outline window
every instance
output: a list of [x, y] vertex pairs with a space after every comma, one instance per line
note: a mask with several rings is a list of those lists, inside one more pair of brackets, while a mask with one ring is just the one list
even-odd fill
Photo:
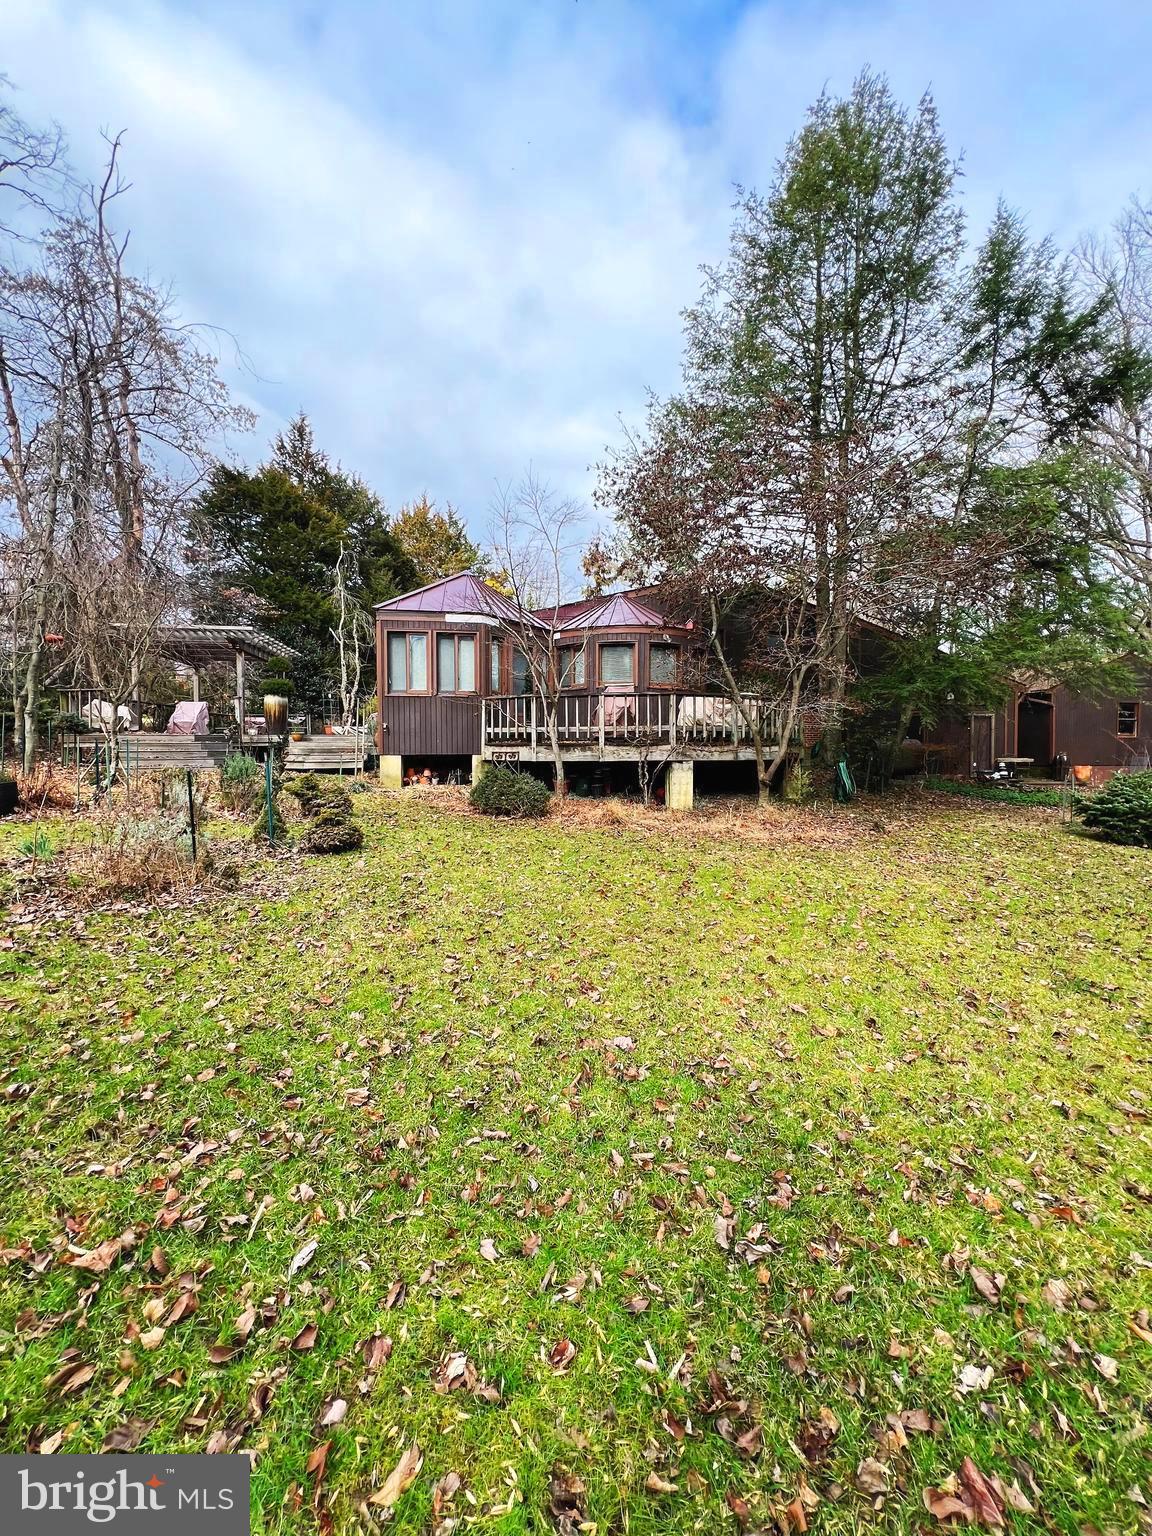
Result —
[[560, 688], [584, 687], [586, 680], [586, 652], [583, 646], [566, 645], [557, 650], [557, 669]]
[[1124, 737], [1136, 737], [1139, 733], [1139, 723], [1140, 707], [1138, 702], [1134, 701], [1119, 702], [1117, 717], [1117, 735]]
[[519, 650], [514, 650], [512, 658], [512, 691], [514, 695], [525, 696], [532, 693], [532, 681], [530, 664], [527, 655]]
[[679, 657], [679, 647], [673, 644], [663, 643], [652, 643], [649, 652], [649, 680], [652, 687], [674, 687], [677, 680]]
[[437, 677], [438, 691], [443, 694], [460, 693], [472, 693], [476, 692], [475, 638], [470, 635], [442, 634], [437, 635]]
[[498, 696], [501, 692], [501, 655], [502, 645], [500, 641], [495, 639], [490, 641], [490, 692]]
[[423, 693], [428, 691], [427, 636], [422, 633], [403, 633], [393, 632], [388, 634], [387, 651], [387, 685], [389, 693]]
[[599, 661], [600, 682], [604, 685], [633, 684], [635, 680], [635, 646], [631, 643], [605, 643], [600, 646]]

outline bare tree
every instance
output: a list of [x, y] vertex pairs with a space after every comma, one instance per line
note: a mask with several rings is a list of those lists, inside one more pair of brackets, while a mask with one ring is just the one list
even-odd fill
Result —
[[1085, 240], [1078, 251], [1081, 272], [1090, 292], [1106, 294], [1111, 302], [1123, 351], [1133, 363], [1127, 384], [1100, 415], [1091, 434], [1092, 442], [1115, 472], [1117, 494], [1111, 504], [1103, 504], [1092, 534], [1111, 564], [1141, 597], [1140, 623], [1146, 640], [1152, 641], [1152, 353], [1152, 204], [1134, 198], [1107, 237]]
[[530, 466], [516, 486], [497, 487], [491, 515], [491, 540], [495, 567], [502, 570], [504, 583], [523, 617], [507, 625], [528, 672], [534, 697], [541, 710], [553, 763], [556, 795], [562, 794], [565, 774], [558, 719], [562, 685], [558, 644], [563, 618], [562, 607], [576, 568], [586, 520], [584, 509], [576, 499], [561, 495], [539, 479]]
[[[127, 272], [127, 237], [114, 234], [109, 216], [115, 201], [126, 189], [118, 174], [119, 141], [111, 141], [105, 177], [71, 210], [57, 209], [46, 235], [28, 256], [22, 248], [0, 272], [0, 503], [8, 509], [4, 618], [21, 757], [29, 767], [36, 751], [39, 702], [46, 683], [64, 675], [104, 691], [111, 706], [132, 694], [163, 610], [177, 602], [187, 508], [227, 430], [248, 425], [251, 415], [230, 405], [213, 356], [199, 345], [195, 329], [177, 323], [168, 295]], [[112, 707], [109, 730], [119, 731], [119, 711]], [[123, 665], [113, 662], [109, 648], [121, 648]], [[59, 637], [50, 655], [47, 634]]]
[[346, 729], [355, 724], [357, 706], [360, 696], [363, 648], [372, 638], [372, 622], [370, 616], [355, 596], [353, 590], [358, 583], [355, 554], [342, 543], [334, 570], [333, 597], [338, 622], [330, 631], [338, 649], [340, 672], [340, 692], [343, 724]]

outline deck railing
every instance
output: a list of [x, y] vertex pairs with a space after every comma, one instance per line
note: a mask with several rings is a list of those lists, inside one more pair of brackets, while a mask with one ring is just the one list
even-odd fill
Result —
[[[555, 703], [558, 734], [561, 745], [598, 748], [632, 745], [702, 746], [747, 745], [752, 739], [751, 721], [758, 725], [764, 745], [776, 745], [779, 722], [778, 711], [768, 702], [753, 695], [741, 695], [739, 708], [731, 696], [663, 691], [576, 693], [562, 695]], [[482, 702], [482, 747], [527, 745], [540, 751], [549, 747], [549, 704], [534, 695], [490, 697]]]

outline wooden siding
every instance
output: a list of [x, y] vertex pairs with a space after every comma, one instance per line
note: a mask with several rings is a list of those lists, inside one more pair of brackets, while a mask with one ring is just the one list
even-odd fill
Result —
[[478, 688], [485, 689], [488, 679], [488, 641], [499, 635], [494, 625], [448, 622], [432, 614], [389, 612], [377, 614], [377, 696], [380, 707], [379, 751], [385, 755], [407, 757], [471, 756], [480, 753], [480, 694], [391, 694], [387, 693], [387, 632], [427, 633], [430, 637], [428, 653], [429, 684], [433, 690], [437, 687], [435, 634], [443, 632], [477, 637], [476, 667]]
[[[1070, 765], [1084, 764], [1108, 771], [1130, 766], [1141, 752], [1152, 755], [1152, 669], [1143, 668], [1138, 670], [1139, 684], [1133, 690], [1099, 699], [1058, 686], [1051, 691], [1053, 713], [1051, 758], [1046, 761], [1037, 758], [1036, 768], [1048, 768], [1053, 757], [1063, 753]], [[1019, 699], [1026, 695], [1018, 695], [1012, 706], [991, 713], [992, 725], [992, 759], [1020, 755], [1018, 720]], [[952, 745], [961, 751], [965, 759], [958, 766], [963, 771], [970, 770], [978, 736], [973, 715], [962, 720], [943, 721], [929, 733], [932, 741]], [[1139, 731], [1135, 737], [1119, 737], [1116, 727], [1120, 702], [1139, 702]]]

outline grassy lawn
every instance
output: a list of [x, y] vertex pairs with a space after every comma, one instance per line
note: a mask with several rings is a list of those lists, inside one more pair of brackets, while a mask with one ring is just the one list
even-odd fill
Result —
[[369, 836], [363, 856], [301, 863], [284, 900], [157, 914], [95, 913], [47, 928], [20, 923], [0, 959], [0, 1449], [243, 1449], [254, 1453], [254, 1531], [670, 1532], [940, 1530], [924, 1502], [967, 1458], [1012, 1493], [1004, 1523], [1017, 1531], [1145, 1531], [1152, 1494], [1152, 1230], [1152, 856], [1066, 835], [1053, 814], [956, 803], [829, 823], [844, 834], [772, 844], [630, 826], [493, 824], [421, 799], [370, 795], [357, 802]]

